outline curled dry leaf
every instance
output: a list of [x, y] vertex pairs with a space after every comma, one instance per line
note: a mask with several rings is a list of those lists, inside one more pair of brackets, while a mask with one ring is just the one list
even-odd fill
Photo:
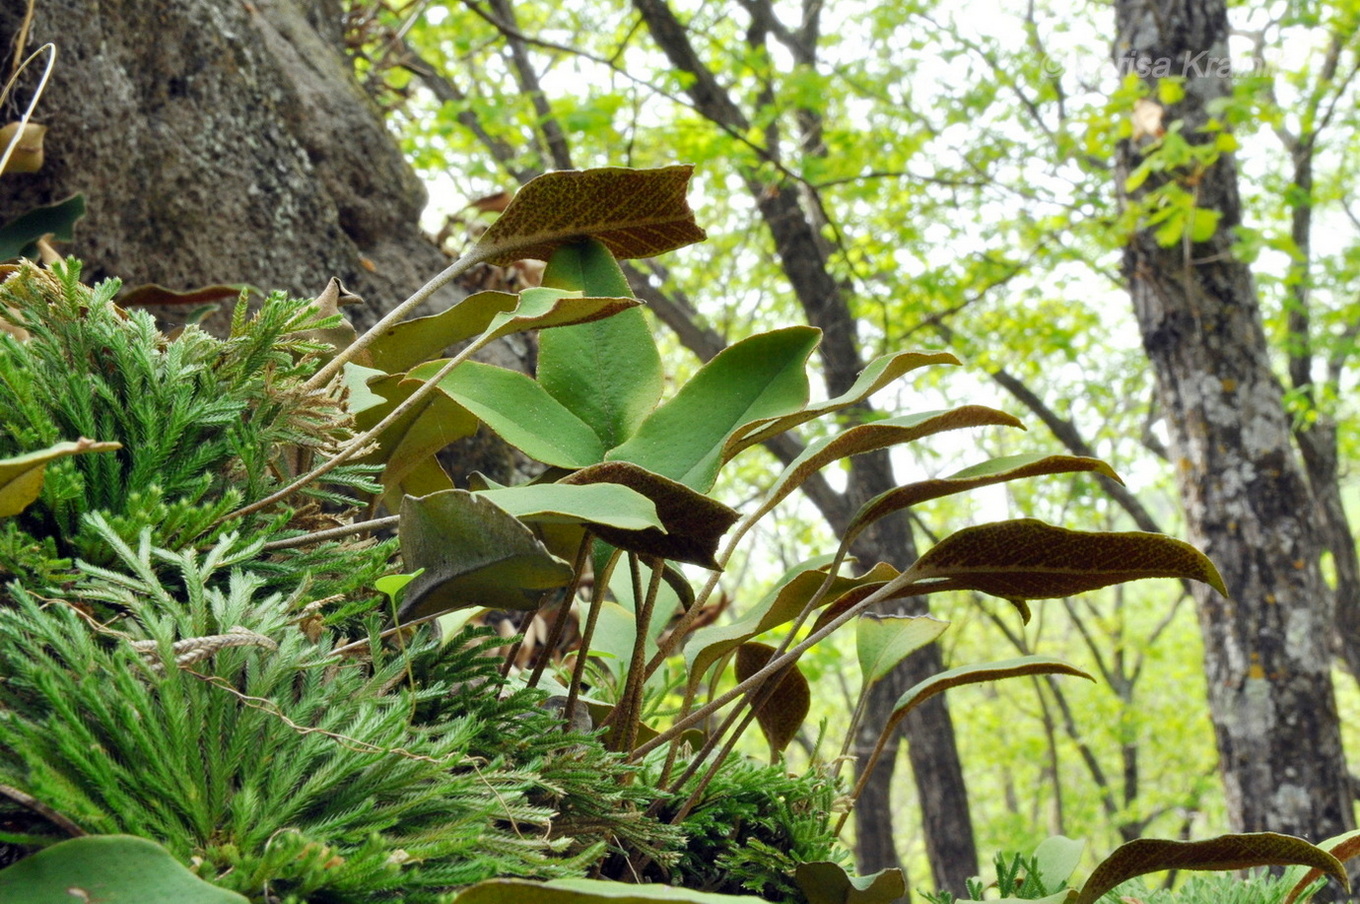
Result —
[[44, 160], [44, 138], [47, 127], [31, 122], [26, 125], [16, 121], [8, 124], [0, 129], [0, 156], [11, 143], [15, 143], [14, 150], [0, 175], [37, 172], [42, 167]]

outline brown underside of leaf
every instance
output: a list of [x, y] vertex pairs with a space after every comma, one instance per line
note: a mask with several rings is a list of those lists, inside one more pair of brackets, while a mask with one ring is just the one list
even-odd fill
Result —
[[1330, 854], [1299, 838], [1273, 833], [1248, 833], [1192, 842], [1152, 839], [1140, 839], [1124, 844], [1094, 870], [1080, 892], [1076, 904], [1092, 904], [1110, 890], [1127, 880], [1148, 873], [1173, 869], [1192, 870], [1234, 870], [1257, 866], [1307, 865], [1319, 869], [1349, 889], [1348, 879], [1340, 862]]
[[488, 262], [503, 266], [525, 258], [547, 261], [560, 245], [589, 235], [601, 241], [619, 260], [649, 257], [706, 239], [706, 233], [696, 224], [686, 196], [692, 166], [680, 165], [644, 170], [611, 167], [579, 171], [550, 172], [532, 180], [521, 189], [499, 219], [482, 235], [477, 248], [489, 253]]
[[[807, 680], [794, 663], [790, 665], [774, 679], [775, 683], [756, 710], [756, 719], [771, 749], [772, 755], [782, 753], [795, 736], [810, 711], [810, 690]], [[749, 642], [738, 647], [736, 658], [736, 675], [739, 682], [749, 679], [768, 663], [776, 650], [764, 643]]]
[[1222, 579], [1209, 559], [1191, 545], [1161, 534], [1142, 532], [1079, 532], [1057, 527], [1032, 519], [1020, 519], [970, 527], [949, 536], [919, 558], [909, 571], [923, 579], [942, 579], [939, 587], [918, 586], [918, 590], [947, 589], [972, 589], [1010, 600], [1054, 598], [1073, 595], [1122, 582], [1148, 578], [1180, 578], [1201, 581], [1226, 594]]
[[606, 462], [581, 469], [562, 479], [562, 483], [580, 485], [605, 482], [622, 484], [651, 499], [666, 532], [651, 528], [635, 532], [601, 525], [593, 529], [601, 539], [621, 549], [646, 555], [718, 569], [715, 557], [720, 539], [740, 517], [734, 510], [681, 484], [634, 464], [621, 462]]

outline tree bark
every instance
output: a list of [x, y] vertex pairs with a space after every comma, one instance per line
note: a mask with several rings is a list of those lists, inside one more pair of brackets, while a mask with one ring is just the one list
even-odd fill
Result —
[[[1195, 178], [1200, 206], [1221, 212], [1217, 231], [1207, 243], [1161, 248], [1149, 229], [1135, 233], [1125, 246], [1124, 271], [1171, 435], [1172, 454], [1191, 537], [1220, 567], [1230, 595], [1226, 599], [1197, 584], [1195, 593], [1204, 640], [1209, 699], [1232, 829], [1243, 831], [1273, 830], [1319, 840], [1355, 826], [1330, 672], [1331, 596], [1320, 575], [1316, 509], [1294, 452], [1280, 384], [1272, 372], [1251, 270], [1231, 255], [1232, 230], [1240, 216], [1235, 163], [1228, 153]], [[1223, 0], [1116, 0], [1118, 35], [1114, 54], [1122, 70], [1155, 73], [1158, 61], [1167, 60], [1172, 74], [1187, 74], [1184, 99], [1166, 110], [1166, 120], [1184, 119], [1183, 134], [1195, 142], [1213, 140], [1201, 130], [1208, 118], [1207, 104], [1230, 93], [1230, 81], [1217, 62], [1227, 57], [1227, 18]], [[1117, 178], [1121, 191], [1143, 148], [1121, 141]], [[1134, 202], [1156, 185], [1151, 181], [1128, 201]], [[1210, 67], [1196, 69], [1196, 60], [1213, 60]]]
[[[59, 250], [82, 258], [89, 281], [117, 275], [128, 284], [157, 283], [179, 291], [216, 283], [243, 283], [305, 297], [317, 294], [336, 275], [367, 302], [345, 311], [362, 328], [447, 265], [442, 255], [418, 229], [425, 193], [376, 109], [355, 81], [344, 49], [340, 0], [255, 0], [251, 3], [222, 3], [215, 0], [42, 0], [36, 4], [28, 49], [50, 41], [59, 48], [56, 67], [35, 118], [47, 126], [45, 166], [38, 172], [0, 179], [0, 221], [82, 191], [89, 207], [72, 244]], [[23, 2], [0, 6], [0, 47], [11, 48], [25, 12]], [[37, 69], [31, 68], [7, 113], [13, 119], [32, 95]], [[444, 304], [459, 297], [449, 289]]]

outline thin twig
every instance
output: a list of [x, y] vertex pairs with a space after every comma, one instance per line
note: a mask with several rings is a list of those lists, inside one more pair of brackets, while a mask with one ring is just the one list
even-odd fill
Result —
[[88, 834], [74, 822], [44, 803], [20, 790], [0, 783], [0, 795], [7, 797], [16, 803], [40, 815], [47, 820], [60, 828], [72, 837], [82, 837]]

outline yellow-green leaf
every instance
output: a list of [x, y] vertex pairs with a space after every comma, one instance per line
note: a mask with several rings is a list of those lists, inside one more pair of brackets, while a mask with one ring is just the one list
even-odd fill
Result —
[[48, 463], [68, 456], [93, 452], [113, 451], [123, 447], [118, 442], [101, 442], [83, 438], [76, 441], [61, 442], [47, 448], [12, 458], [0, 460], [0, 518], [19, 514], [40, 495], [45, 475], [45, 468]]
[[951, 623], [927, 616], [888, 616], [865, 616], [858, 619], [856, 626], [856, 644], [861, 673], [866, 686], [882, 679], [907, 656], [937, 639]]

